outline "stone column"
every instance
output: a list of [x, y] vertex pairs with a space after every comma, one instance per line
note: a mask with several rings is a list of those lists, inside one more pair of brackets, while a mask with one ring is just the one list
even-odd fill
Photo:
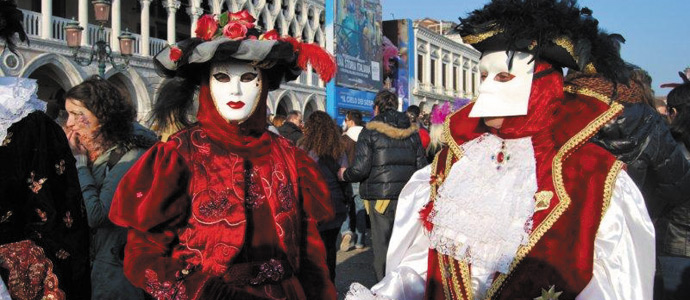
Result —
[[78, 8], [78, 12], [79, 26], [83, 27], [84, 31], [82, 35], [82, 39], [81, 43], [83, 47], [84, 46], [88, 45], [88, 32], [89, 32], [88, 28], [88, 24], [89, 6], [88, 0], [79, 0]]
[[119, 52], [120, 50], [119, 45], [119, 41], [118, 37], [121, 33], [121, 0], [111, 0], [111, 22], [112, 26], [111, 30], [110, 47], [113, 52]]
[[176, 40], [176, 31], [175, 33], [176, 25], [176, 19], [175, 15], [177, 11], [180, 7], [181, 3], [179, 0], [164, 0], [162, 2], [168, 13], [167, 26], [167, 40], [170, 45], [175, 44]]
[[193, 37], [197, 37], [196, 32], [198, 18], [204, 14], [203, 10], [200, 6], [196, 6], [201, 4], [197, 3], [193, 3], [194, 6], [188, 7], [187, 12], [191, 19], [191, 31], [190, 36]]
[[41, 28], [41, 39], [52, 39], [52, 0], [41, 0], [41, 8], [42, 16], [41, 23], [42, 21]]
[[140, 19], [141, 25], [141, 37], [140, 54], [144, 56], [149, 56], [150, 54], [150, 5], [152, 0], [140, 0], [142, 8]]

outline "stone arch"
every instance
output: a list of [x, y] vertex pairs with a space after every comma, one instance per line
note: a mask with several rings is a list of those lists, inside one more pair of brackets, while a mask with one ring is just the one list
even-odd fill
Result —
[[53, 78], [57, 81], [60, 82], [63, 88], [68, 89], [84, 81], [87, 76], [80, 68], [77, 68], [73, 62], [64, 56], [52, 53], [46, 53], [38, 56], [29, 62], [19, 75], [19, 77], [28, 77], [41, 67], [46, 67], [55, 72], [58, 77]]
[[299, 102], [292, 91], [285, 90], [275, 96], [275, 103], [273, 111], [277, 114], [282, 114], [287, 115], [287, 113], [293, 110], [300, 110], [301, 107]]
[[18, 76], [36, 79], [38, 83], [37, 97], [42, 100], [46, 101], [49, 105], [47, 112], [51, 118], [57, 118], [60, 114], [60, 110], [64, 108], [64, 94], [71, 88], [83, 82], [85, 74], [74, 65], [70, 60], [63, 56], [51, 53], [47, 53], [38, 56], [28, 63], [26, 67], [21, 72]]
[[310, 94], [304, 101], [304, 105], [301, 110], [303, 113], [303, 117], [305, 121], [312, 112], [317, 111], [319, 110], [319, 109], [316, 98], [314, 94]]
[[137, 112], [137, 120], [143, 120], [151, 110], [152, 104], [146, 82], [138, 73], [134, 68], [128, 68], [124, 71], [119, 71], [112, 68], [105, 74], [105, 78], [113, 83], [122, 89], [126, 99], [130, 101], [134, 106]]

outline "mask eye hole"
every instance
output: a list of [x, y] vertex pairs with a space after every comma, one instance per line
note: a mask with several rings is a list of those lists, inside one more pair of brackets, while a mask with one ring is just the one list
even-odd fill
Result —
[[515, 78], [515, 75], [511, 74], [507, 72], [500, 72], [495, 76], [494, 80], [500, 82], [507, 82]]
[[217, 81], [225, 83], [230, 81], [230, 78], [228, 74], [222, 73], [217, 73], [213, 75], [213, 76]]
[[486, 71], [480, 73], [480, 82], [483, 82], [488, 76], [488, 72], [484, 72]]
[[254, 80], [258, 75], [257, 73], [248, 72], [243, 74], [242, 74], [240, 78], [241, 82], [250, 82]]

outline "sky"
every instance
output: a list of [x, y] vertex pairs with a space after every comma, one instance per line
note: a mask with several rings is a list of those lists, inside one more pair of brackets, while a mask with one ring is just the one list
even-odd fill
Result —
[[[578, 0], [580, 7], [589, 7], [593, 12], [593, 16], [599, 20], [600, 27], [611, 33], [618, 33], [624, 36], [626, 41], [622, 48], [622, 57], [627, 61], [641, 67], [649, 72], [653, 79], [653, 88], [658, 96], [666, 96], [671, 89], [660, 88], [661, 83], [681, 82], [678, 72], [690, 66], [690, 1], [686, 0]], [[382, 16], [384, 20], [408, 18], [413, 20], [427, 17], [442, 20], [455, 21], [475, 9], [481, 8], [489, 0], [380, 0], [383, 8]]]

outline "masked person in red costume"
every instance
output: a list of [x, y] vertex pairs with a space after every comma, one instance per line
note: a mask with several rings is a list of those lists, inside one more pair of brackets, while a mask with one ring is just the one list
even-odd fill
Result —
[[619, 161], [609, 153], [588, 141], [598, 130], [622, 111], [621, 105], [611, 101], [616, 92], [600, 94], [581, 86], [564, 85], [562, 71], [565, 67], [589, 73], [599, 73], [618, 84], [626, 84], [628, 77], [619, 54], [620, 36], [601, 33], [589, 9], [580, 9], [573, 0], [494, 0], [462, 21], [457, 29], [465, 42], [482, 52], [479, 68], [482, 76], [478, 99], [445, 119], [445, 145], [430, 166], [417, 172], [402, 191], [399, 203], [406, 206], [396, 218], [387, 258], [386, 277], [370, 290], [355, 283], [351, 288], [349, 299], [397, 299], [651, 299], [654, 268], [654, 230], [641, 195]]
[[139, 160], [123, 178], [115, 195], [109, 217], [114, 224], [129, 228], [124, 265], [125, 275], [135, 285], [144, 289], [156, 299], [336, 299], [336, 290], [329, 277], [324, 246], [317, 229], [317, 223], [331, 218], [333, 214], [327, 187], [314, 161], [303, 151], [295, 147], [286, 139], [267, 131], [265, 118], [267, 93], [278, 88], [282, 81], [294, 80], [309, 63], [326, 82], [335, 73], [335, 63], [332, 56], [316, 45], [301, 43], [291, 38], [281, 38], [273, 31], [262, 34], [253, 24], [255, 19], [245, 11], [214, 16], [202, 16], [197, 25], [197, 38], [188, 39], [156, 55], [154, 62], [163, 75], [179, 81], [174, 89], [166, 91], [156, 105], [155, 114], [163, 126], [172, 122], [183, 123], [197, 86], [199, 103], [198, 121], [171, 136], [167, 142], [157, 144]]

